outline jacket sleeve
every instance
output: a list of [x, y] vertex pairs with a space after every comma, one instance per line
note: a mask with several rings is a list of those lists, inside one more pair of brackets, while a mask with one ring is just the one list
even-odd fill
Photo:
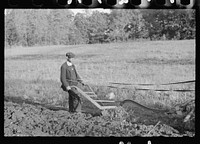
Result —
[[60, 80], [63, 86], [68, 87], [69, 85], [69, 84], [66, 79], [66, 67], [62, 66], [61, 65], [61, 69]]
[[82, 83], [82, 80], [76, 70], [75, 66], [74, 65], [75, 74], [76, 72], [76, 77], [77, 81], [81, 81]]

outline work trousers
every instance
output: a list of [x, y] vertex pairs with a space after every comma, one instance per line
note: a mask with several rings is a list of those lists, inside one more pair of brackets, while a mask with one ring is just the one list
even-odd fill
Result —
[[80, 112], [81, 110], [81, 100], [79, 94], [75, 88], [72, 88], [72, 89], [68, 91], [69, 95], [69, 112]]
[[[69, 98], [68, 102], [69, 106], [69, 112], [80, 112], [81, 110], [81, 100], [79, 92], [74, 88], [70, 88], [72, 89], [68, 91], [62, 84], [61, 88], [68, 93]], [[79, 88], [82, 86], [78, 85]]]

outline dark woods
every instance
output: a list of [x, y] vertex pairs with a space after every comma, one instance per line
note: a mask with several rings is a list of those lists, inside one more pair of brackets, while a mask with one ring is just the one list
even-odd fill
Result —
[[110, 13], [106, 13], [95, 11], [85, 10], [85, 13], [78, 13], [75, 15], [71, 10], [65, 9], [15, 9], [11, 10], [7, 10], [7, 14], [5, 16], [5, 46], [24, 46], [47, 45], [70, 45], [81, 44], [104, 43], [126, 41], [143, 40], [141, 39], [154, 40], [172, 40], [195, 39], [196, 28], [195, 19], [195, 9], [168, 9], [164, 10], [126, 9], [112, 9]]

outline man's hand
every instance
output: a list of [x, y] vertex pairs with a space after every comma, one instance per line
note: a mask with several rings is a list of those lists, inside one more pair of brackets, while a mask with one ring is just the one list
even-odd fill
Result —
[[78, 82], [84, 86], [85, 85], [82, 80], [79, 79]]
[[69, 86], [66, 87], [67, 90], [71, 90], [71, 87]]
[[86, 85], [81, 81], [80, 83], [84, 86]]

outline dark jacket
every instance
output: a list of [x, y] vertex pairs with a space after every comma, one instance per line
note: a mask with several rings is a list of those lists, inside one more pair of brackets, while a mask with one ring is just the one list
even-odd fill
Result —
[[62, 87], [65, 91], [66, 89], [67, 88], [65, 87], [74, 85], [76, 86], [79, 84], [77, 83], [82, 81], [76, 70], [74, 65], [70, 66], [69, 67], [66, 61], [65, 63], [63, 63], [61, 67], [60, 80], [62, 84], [61, 88]]

